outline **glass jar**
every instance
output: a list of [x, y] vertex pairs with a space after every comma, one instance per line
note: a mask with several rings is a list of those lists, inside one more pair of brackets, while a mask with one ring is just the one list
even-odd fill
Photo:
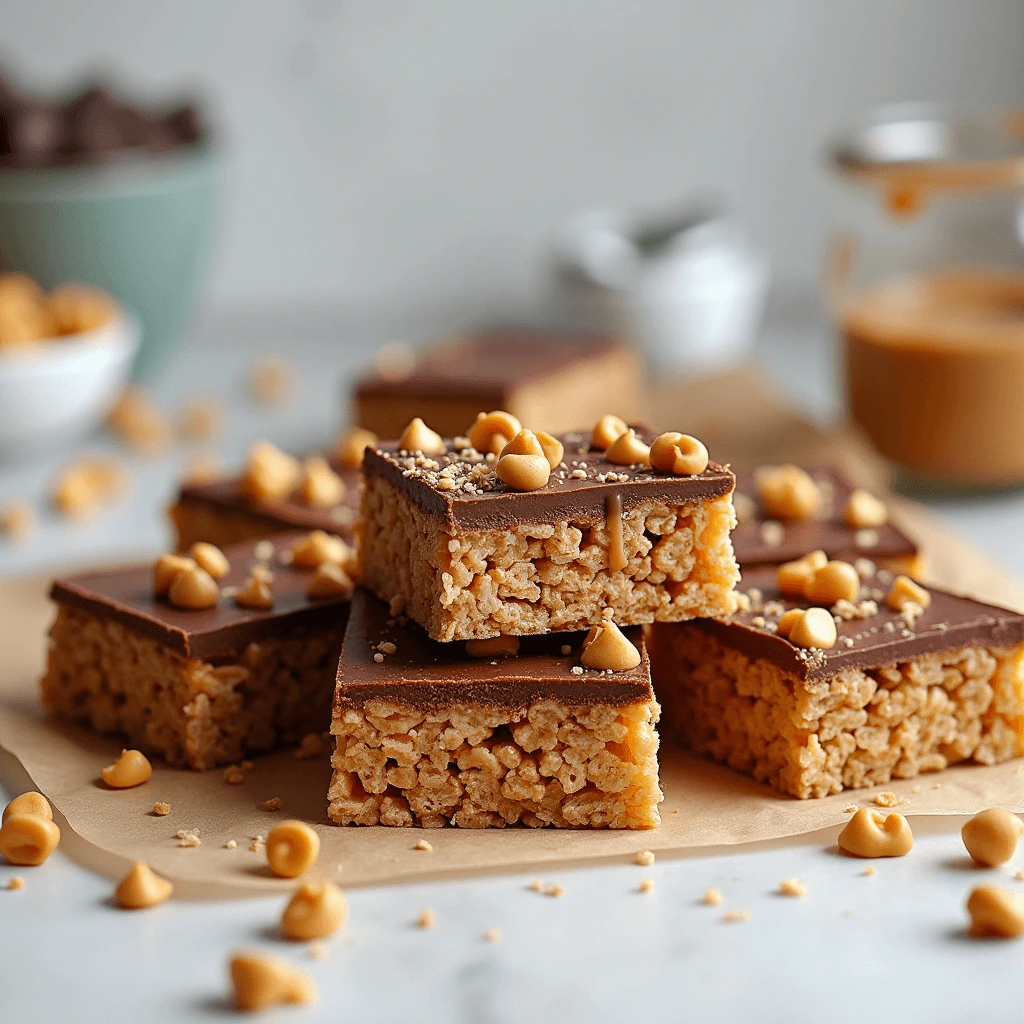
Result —
[[920, 480], [974, 488], [1024, 484], [1024, 119], [1021, 115], [955, 118], [924, 108], [887, 108], [834, 143], [830, 156], [841, 185], [826, 275], [827, 298], [842, 338], [846, 399], [849, 414], [882, 454]]

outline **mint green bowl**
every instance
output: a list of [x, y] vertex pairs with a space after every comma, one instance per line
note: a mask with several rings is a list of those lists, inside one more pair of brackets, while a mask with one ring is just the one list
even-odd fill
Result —
[[135, 376], [146, 376], [175, 347], [193, 313], [210, 258], [218, 210], [220, 177], [215, 153], [207, 145], [199, 144], [167, 154], [124, 158], [111, 164], [0, 171], [0, 267], [27, 273], [48, 288], [72, 279], [104, 288], [139, 317], [143, 339], [132, 369]]

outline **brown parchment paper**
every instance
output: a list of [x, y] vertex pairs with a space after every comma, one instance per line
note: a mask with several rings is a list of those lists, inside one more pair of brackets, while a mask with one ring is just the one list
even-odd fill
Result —
[[[79, 859], [114, 878], [131, 860], [143, 859], [180, 886], [181, 895], [214, 897], [277, 890], [292, 884], [270, 877], [263, 854], [249, 851], [253, 836], [264, 834], [285, 815], [314, 823], [323, 844], [317, 871], [349, 887], [503, 871], [551, 869], [598, 861], [626, 860], [643, 848], [678, 856], [697, 849], [788, 839], [840, 824], [848, 819], [848, 805], [869, 805], [876, 790], [850, 791], [812, 802], [787, 798], [732, 772], [671, 749], [662, 749], [663, 826], [646, 832], [576, 832], [511, 828], [500, 830], [341, 828], [325, 823], [325, 797], [330, 772], [327, 753], [316, 761], [298, 761], [289, 750], [258, 757], [242, 786], [225, 785], [220, 769], [200, 774], [155, 764], [152, 780], [135, 790], [109, 791], [99, 782], [99, 770], [117, 756], [121, 743], [44, 717], [38, 699], [38, 681], [50, 619], [45, 580], [0, 583], [0, 745], [16, 757], [30, 780], [51, 799], [68, 829]], [[876, 489], [884, 486], [880, 468], [855, 440], [840, 434], [824, 434], [780, 406], [755, 381], [723, 379], [721, 386], [734, 395], [730, 408], [748, 408], [753, 418], [749, 432], [732, 423], [732, 437], [719, 438], [734, 460], [835, 458]], [[884, 786], [900, 798], [899, 810], [908, 815], [963, 815], [997, 804], [1024, 812], [1024, 760], [993, 767], [965, 766]], [[1024, 591], [995, 564], [938, 526], [919, 505], [893, 499], [900, 517], [928, 554], [931, 580], [954, 590], [1024, 610]], [[178, 829], [198, 829], [202, 846], [180, 849], [174, 836]], [[284, 808], [275, 814], [259, 809], [260, 802], [280, 796]], [[164, 818], [150, 813], [155, 800], [170, 802], [173, 811]], [[429, 838], [432, 853], [412, 849], [419, 838]], [[757, 450], [744, 451], [745, 438], [756, 438]], [[736, 388], [746, 388], [744, 403], [735, 403]], [[696, 406], [688, 421], [702, 423]], [[764, 437], [775, 437], [771, 449], [764, 449]], [[224, 844], [233, 838], [238, 845], [230, 851]]]

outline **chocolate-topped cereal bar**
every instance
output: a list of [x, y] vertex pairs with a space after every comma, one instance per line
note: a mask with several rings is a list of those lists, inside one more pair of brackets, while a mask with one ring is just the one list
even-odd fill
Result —
[[351, 541], [356, 520], [362, 483], [360, 470], [361, 448], [358, 460], [340, 458], [337, 453], [329, 459], [313, 457], [302, 462], [264, 442], [259, 442], [251, 449], [247, 463], [241, 475], [229, 479], [184, 484], [169, 512], [176, 534], [178, 551], [186, 549], [194, 543], [204, 541], [223, 546], [299, 529], [318, 529], [340, 535]]
[[738, 471], [734, 501], [739, 522], [731, 537], [739, 566], [778, 565], [822, 548], [829, 557], [848, 560], [865, 557], [890, 570], [917, 577], [923, 568], [917, 545], [892, 520], [884, 502], [854, 484], [836, 467], [813, 467], [807, 470], [789, 465]]
[[619, 625], [631, 625], [730, 614], [738, 572], [729, 535], [734, 524], [732, 472], [710, 461], [701, 442], [682, 434], [659, 435], [604, 416], [591, 434], [572, 433], [556, 438], [524, 429], [504, 411], [480, 415], [466, 437], [444, 440], [416, 419], [399, 441], [368, 448], [364, 461], [362, 580], [382, 599], [402, 608], [439, 642], [588, 628], [599, 623], [608, 608]]
[[743, 570], [744, 609], [725, 621], [706, 620], [654, 628], [651, 641], [655, 683], [663, 710], [662, 733], [800, 799], [816, 797], [936, 771], [958, 762], [996, 763], [1024, 754], [1024, 616], [913, 582], [859, 562], [862, 579], [848, 562], [828, 561], [821, 551], [778, 569]]
[[587, 634], [575, 633], [443, 644], [431, 640], [417, 624], [392, 617], [387, 606], [359, 587], [354, 596], [339, 667], [332, 728], [337, 740], [328, 814], [337, 824], [499, 827], [512, 823], [569, 828], [647, 828], [659, 824], [657, 707], [651, 688], [649, 664], [640, 629], [619, 631], [608, 623], [584, 652]]
[[237, 760], [248, 751], [263, 750], [328, 728], [337, 659], [352, 586], [346, 567], [353, 554], [336, 536], [293, 534], [227, 548], [224, 552], [208, 543], [195, 546], [188, 557], [164, 555], [154, 564], [55, 580], [50, 593], [58, 614], [50, 633], [48, 665], [42, 684], [44, 704], [51, 713], [87, 723], [100, 731], [123, 733], [135, 747], [164, 757], [169, 763], [202, 769]]
[[400, 365], [384, 365], [358, 384], [354, 397], [359, 423], [382, 437], [397, 437], [411, 419], [418, 415], [447, 437], [459, 434], [481, 409], [503, 409], [539, 429], [556, 434], [594, 420], [607, 411], [627, 419], [637, 415], [642, 407], [643, 385], [642, 362], [635, 348], [620, 339], [556, 334], [521, 329], [491, 331], [435, 344]]

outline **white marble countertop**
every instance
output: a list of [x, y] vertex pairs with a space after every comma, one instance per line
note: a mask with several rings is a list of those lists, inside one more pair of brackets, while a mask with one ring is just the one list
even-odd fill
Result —
[[[272, 1019], [473, 1022], [670, 1020], [858, 1023], [873, 1018], [928, 1022], [1019, 1019], [1019, 944], [966, 940], [964, 902], [972, 884], [998, 879], [1024, 893], [1024, 883], [1012, 878], [1023, 857], [1003, 869], [973, 869], [957, 836], [959, 821], [946, 821], [901, 860], [879, 862], [869, 878], [861, 863], [837, 854], [833, 831], [779, 847], [657, 862], [650, 868], [624, 865], [558, 873], [544, 880], [565, 885], [559, 900], [528, 891], [528, 877], [500, 877], [349, 892], [350, 920], [319, 961], [272, 935], [282, 902], [277, 898], [215, 903], [172, 902], [152, 911], [128, 914], [110, 906], [111, 882], [79, 866], [74, 837], [40, 869], [0, 868], [0, 1021], [190, 1021], [223, 1018], [228, 1012], [226, 964], [230, 950], [254, 946], [277, 951], [308, 968], [322, 991], [316, 1007], [275, 1010]], [[364, 360], [363, 351], [326, 332], [281, 330], [242, 350], [207, 332], [177, 355], [156, 389], [157, 399], [171, 407], [196, 390], [222, 397], [230, 413], [227, 432], [215, 450], [228, 463], [237, 462], [251, 438], [262, 435], [291, 448], [311, 447], [332, 435], [342, 418], [341, 377]], [[180, 449], [155, 461], [130, 458], [134, 481], [131, 498], [109, 514], [75, 529], [45, 517], [34, 541], [23, 547], [0, 545], [0, 576], [155, 554], [168, 542], [162, 508], [189, 453]], [[1024, 495], [932, 502], [940, 515], [1024, 577]], [[768, 333], [761, 357], [778, 377], [801, 382], [794, 396], [815, 414], [835, 410], [827, 345], [819, 331]], [[286, 352], [302, 373], [301, 399], [270, 417], [245, 401], [243, 379], [252, 351]], [[0, 469], [0, 499], [26, 496], [40, 502], [61, 458]], [[0, 756], [0, 788], [9, 798], [25, 784], [19, 768]], [[775, 894], [781, 878], [804, 880], [808, 895], [796, 900]], [[423, 932], [412, 923], [427, 905], [437, 912], [437, 928]], [[700, 893], [712, 886], [721, 889], [726, 901], [716, 909], [699, 904]], [[724, 910], [750, 911], [745, 923], [723, 923]], [[22, 891], [2, 888], [14, 873], [26, 879]], [[113, 450], [103, 439], [91, 439], [82, 450]], [[502, 932], [497, 944], [481, 938], [493, 926]], [[655, 890], [640, 894], [637, 883], [650, 877]]]

